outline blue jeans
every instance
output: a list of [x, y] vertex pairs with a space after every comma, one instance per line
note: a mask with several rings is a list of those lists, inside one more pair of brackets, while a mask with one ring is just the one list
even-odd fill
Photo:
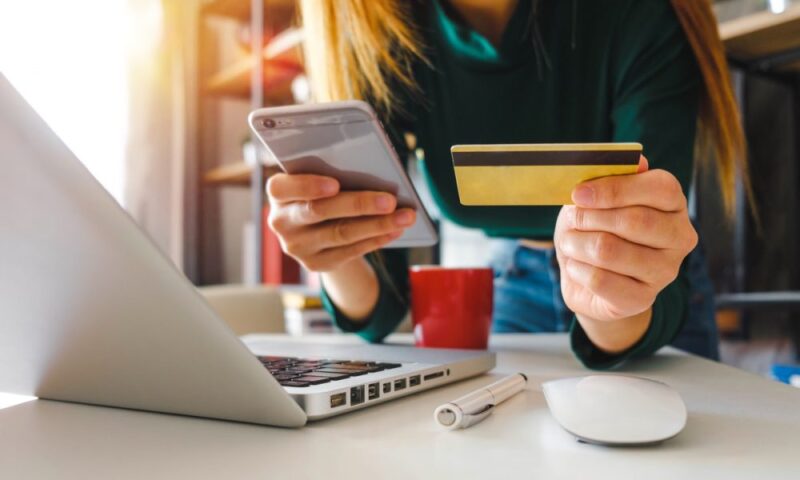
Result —
[[[560, 273], [554, 249], [534, 249], [523, 246], [516, 241], [498, 239], [492, 241], [492, 266], [495, 272], [493, 331], [499, 333], [530, 332], [564, 332], [568, 330], [573, 315], [564, 302], [560, 288]], [[677, 348], [714, 360], [719, 358], [717, 330], [714, 315], [715, 311], [713, 301], [714, 289], [709, 277], [702, 248], [698, 246], [688, 257], [688, 274], [690, 286], [688, 319], [672, 343]]]

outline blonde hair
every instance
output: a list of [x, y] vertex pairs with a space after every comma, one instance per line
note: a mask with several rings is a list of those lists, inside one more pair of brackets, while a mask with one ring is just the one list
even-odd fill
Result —
[[[416, 89], [410, 66], [415, 59], [425, 61], [422, 42], [412, 20], [411, 1], [403, 0], [301, 0], [301, 17], [306, 37], [304, 47], [306, 66], [317, 100], [324, 101], [356, 98], [368, 100], [386, 114], [393, 112], [394, 86]], [[701, 148], [700, 165], [714, 158], [726, 212], [732, 214], [735, 207], [735, 178], [737, 171], [743, 179], [748, 198], [753, 206], [753, 197], [747, 172], [746, 145], [738, 111], [729, 77], [728, 67], [710, 0], [670, 0], [697, 60], [704, 86], [700, 107], [698, 144]], [[714, 155], [705, 155], [708, 149]]]
[[305, 65], [311, 81], [316, 99], [322, 101], [353, 99], [371, 100], [379, 109], [390, 113], [394, 98], [391, 85], [395, 79], [401, 86], [415, 88], [410, 65], [414, 60], [424, 58], [421, 43], [411, 21], [410, 2], [399, 0], [301, 0], [301, 17], [305, 34], [304, 49]]

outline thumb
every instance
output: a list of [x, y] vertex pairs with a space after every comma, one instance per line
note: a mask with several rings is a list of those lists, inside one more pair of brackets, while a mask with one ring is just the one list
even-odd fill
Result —
[[641, 173], [645, 172], [649, 170], [649, 163], [645, 156], [641, 154], [640, 158], [637, 173]]

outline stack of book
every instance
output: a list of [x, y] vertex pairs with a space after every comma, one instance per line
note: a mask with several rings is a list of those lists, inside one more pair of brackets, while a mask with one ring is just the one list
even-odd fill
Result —
[[288, 291], [283, 293], [284, 314], [286, 325], [286, 332], [291, 335], [297, 336], [310, 334], [331, 333], [335, 332], [332, 318], [322, 306], [321, 298], [319, 294], [305, 291]]

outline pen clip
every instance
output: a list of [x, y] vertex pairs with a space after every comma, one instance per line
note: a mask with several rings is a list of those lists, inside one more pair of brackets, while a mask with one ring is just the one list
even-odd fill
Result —
[[465, 428], [477, 424], [483, 420], [491, 414], [495, 406], [494, 404], [487, 404], [487, 405], [476, 411], [468, 414], [466, 413], [463, 414], [463, 421], [460, 428]]

